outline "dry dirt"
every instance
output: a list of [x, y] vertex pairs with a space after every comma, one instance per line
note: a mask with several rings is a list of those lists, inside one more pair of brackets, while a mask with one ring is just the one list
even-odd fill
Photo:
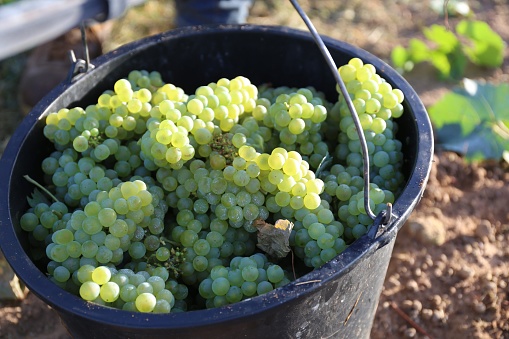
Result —
[[[509, 338], [509, 187], [509, 167], [496, 163], [468, 165], [457, 154], [436, 150], [429, 182], [422, 200], [398, 235], [371, 334], [372, 339], [402, 338]], [[427, 2], [381, 0], [340, 2], [336, 0], [300, 1], [309, 12], [322, 19], [316, 26], [331, 36], [357, 45], [385, 59], [397, 43], [405, 44], [409, 37], [420, 36], [420, 27], [434, 23], [443, 23], [443, 19], [427, 10]], [[29, 292], [23, 301], [0, 302], [0, 338], [70, 338], [55, 313]], [[468, 1], [477, 18], [488, 22], [505, 41], [509, 41], [509, 6], [505, 0]], [[428, 107], [453, 85], [439, 82], [429, 69], [422, 68], [405, 76]], [[264, 24], [278, 22], [285, 25], [302, 27], [294, 17], [285, 16], [281, 13], [291, 8], [276, 0], [256, 2], [250, 22]], [[468, 69], [467, 76], [498, 82], [507, 82], [509, 78], [509, 60], [507, 50], [504, 65], [496, 70]], [[15, 125], [20, 119], [3, 114], [1, 119]], [[6, 136], [2, 134], [1, 143], [5, 143]], [[269, 10], [277, 10], [273, 16]]]

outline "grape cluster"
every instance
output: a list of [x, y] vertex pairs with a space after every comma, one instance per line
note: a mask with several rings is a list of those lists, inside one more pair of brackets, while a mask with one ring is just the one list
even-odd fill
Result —
[[261, 253], [257, 253], [248, 257], [243, 257], [239, 256], [232, 258], [228, 267], [219, 265], [214, 267], [207, 278], [201, 281], [199, 288], [199, 294], [206, 300], [205, 304], [207, 308], [218, 307], [238, 302], [251, 297], [264, 294], [271, 291], [275, 288], [282, 286], [290, 282], [289, 274], [282, 269], [279, 265], [270, 263], [265, 255]]
[[[370, 64], [365, 64], [358, 58], [353, 58], [347, 64], [340, 67], [338, 71], [345, 84], [358, 116], [367, 145], [370, 168], [370, 209], [376, 214], [385, 209], [387, 203], [393, 203], [402, 186], [404, 179], [401, 169], [403, 160], [402, 143], [394, 137], [398, 127], [394, 118], [399, 118], [403, 113], [403, 94], [401, 90], [392, 88], [390, 84], [376, 73], [376, 69]], [[363, 199], [364, 195], [363, 158], [357, 130], [345, 100], [340, 93], [338, 101], [331, 110], [328, 118], [331, 122], [324, 133], [338, 136], [334, 154], [338, 162], [322, 175], [325, 183], [325, 198], [337, 209], [339, 220], [346, 225], [345, 234], [346, 241], [352, 241], [366, 233], [372, 221], [366, 214]]]
[[[155, 268], [149, 271], [143, 270], [136, 271], [126, 268], [118, 270], [112, 267], [102, 266], [95, 267], [87, 264], [80, 267], [77, 271], [75, 278], [80, 283], [79, 294], [84, 300], [91, 301], [98, 304], [111, 306], [128, 311], [136, 311], [146, 313], [169, 313], [175, 307], [187, 307], [182, 301], [187, 293], [187, 289], [184, 285], [179, 285], [175, 280], [169, 279], [168, 271], [162, 267]], [[182, 295], [182, 286], [184, 290], [184, 295]], [[176, 296], [181, 296], [178, 300]]]
[[197, 151], [203, 156], [207, 156], [210, 151], [210, 144], [215, 134], [220, 131], [229, 132], [238, 122], [242, 115], [252, 111], [255, 105], [255, 99], [257, 95], [257, 87], [251, 84], [248, 78], [239, 76], [231, 80], [223, 78], [216, 83], [211, 83], [206, 86], [201, 86], [196, 90], [194, 95], [189, 96], [188, 100], [184, 103], [168, 99], [162, 100], [155, 109], [158, 113], [147, 121], [147, 130], [141, 138], [142, 153], [148, 159], [154, 162], [157, 167], [176, 169], [181, 168], [184, 163], [194, 158]]
[[303, 88], [297, 88], [279, 87], [277, 88], [267, 88], [260, 95], [261, 97], [260, 102], [253, 112], [253, 116], [258, 120], [262, 120], [265, 125], [273, 129], [275, 134], [275, 140], [279, 140], [278, 146], [290, 151], [297, 151], [303, 159], [308, 161], [312, 169], [316, 170], [322, 160], [328, 152], [328, 145], [323, 141], [321, 133], [322, 124], [327, 118], [328, 111], [332, 105], [325, 98], [322, 93], [316, 91], [313, 87]]
[[[86, 107], [64, 108], [47, 116], [44, 134], [56, 147], [41, 163], [44, 186], [58, 202], [31, 200], [29, 209], [20, 218], [21, 228], [28, 233], [34, 259], [44, 261], [50, 279], [63, 288], [89, 301], [130, 311], [164, 313], [223, 306], [266, 293], [291, 281], [292, 264], [287, 260], [275, 262], [257, 248], [259, 225], [277, 225], [280, 219], [293, 223], [288, 240], [294, 254], [308, 268], [317, 268], [334, 258], [365, 233], [372, 224], [364, 209], [363, 161], [357, 132], [343, 97], [333, 104], [312, 87], [302, 88], [255, 86], [246, 77], [224, 78], [199, 87], [190, 96], [173, 84], [164, 82], [160, 73], [134, 70], [100, 95], [96, 103]], [[395, 119], [403, 113], [402, 93], [376, 74], [374, 67], [354, 58], [339, 70], [354, 101], [368, 145], [370, 165], [370, 207], [377, 214], [395, 199], [403, 181], [401, 142], [394, 138], [398, 128]]]
[[[161, 242], [159, 237], [164, 229], [164, 217], [168, 208], [162, 199], [162, 190], [156, 186], [148, 188], [144, 181], [137, 179], [132, 181], [123, 182], [108, 191], [98, 191], [90, 200], [83, 209], [77, 209], [56, 226], [56, 216], [51, 219], [55, 220], [50, 239], [45, 249], [47, 257], [51, 260], [48, 264], [48, 271], [57, 282], [66, 283], [74, 272], [82, 265], [87, 264], [94, 266], [111, 264], [118, 265], [124, 261], [124, 252], [133, 260], [143, 259], [147, 252], [154, 252], [159, 249]], [[42, 214], [42, 221], [46, 222]]]

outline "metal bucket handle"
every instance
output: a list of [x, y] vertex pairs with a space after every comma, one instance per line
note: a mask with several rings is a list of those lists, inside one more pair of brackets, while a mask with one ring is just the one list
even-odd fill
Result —
[[331, 55], [313, 24], [296, 0], [289, 0], [292, 4], [305, 23], [313, 37], [315, 42], [319, 48], [333, 74], [342, 94], [346, 101], [347, 106], [351, 114], [360, 141], [363, 160], [364, 197], [364, 206], [366, 213], [374, 222], [368, 232], [368, 236], [373, 239], [389, 224], [393, 216], [391, 203], [387, 203], [386, 209], [381, 211], [377, 216], [372, 212], [369, 202], [370, 199], [369, 194], [370, 184], [369, 180], [370, 176], [369, 171], [369, 160], [367, 143], [356, 110], [347, 90], [346, 85], [339, 74], [338, 69]]

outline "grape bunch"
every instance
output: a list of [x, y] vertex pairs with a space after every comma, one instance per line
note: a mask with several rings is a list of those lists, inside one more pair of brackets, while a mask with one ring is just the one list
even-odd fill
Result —
[[270, 263], [265, 255], [261, 253], [257, 253], [247, 257], [243, 257], [239, 256], [232, 258], [228, 267], [219, 265], [214, 267], [207, 278], [201, 281], [199, 288], [199, 293], [201, 297], [205, 298], [205, 304], [207, 308], [219, 307], [237, 302], [255, 296], [264, 294], [273, 290], [290, 282], [289, 273], [284, 271], [279, 265]]
[[86, 264], [79, 268], [75, 277], [80, 282], [79, 294], [84, 300], [93, 302], [102, 305], [113, 305], [117, 308], [129, 311], [137, 311], [147, 313], [170, 313], [170, 311], [185, 311], [177, 308], [182, 305], [182, 301], [188, 293], [187, 288], [169, 277], [168, 271], [163, 267], [154, 268], [148, 271], [139, 269], [137, 272], [127, 268], [117, 270], [111, 267], [103, 266], [96, 267]]
[[[222, 306], [267, 293], [296, 279], [294, 265], [289, 258], [274, 258], [262, 251], [259, 241], [274, 241], [271, 245], [282, 246], [275, 237], [258, 237], [263, 232], [278, 231], [278, 222], [282, 220], [292, 225], [284, 241], [304, 267], [315, 269], [334, 258], [365, 233], [373, 223], [364, 208], [363, 158], [358, 134], [344, 98], [340, 94], [334, 103], [312, 87], [305, 88], [256, 86], [246, 77], [223, 78], [199, 87], [190, 95], [177, 86], [163, 81], [160, 73], [134, 70], [100, 95], [95, 103], [85, 107], [63, 108], [47, 116], [43, 134], [55, 147], [42, 162], [41, 185], [54, 201], [40, 195], [29, 200], [30, 208], [20, 217], [21, 228], [27, 232], [34, 260], [45, 264], [49, 278], [58, 285], [88, 301], [129, 311], [167, 313]], [[368, 146], [370, 169], [370, 207], [376, 215], [397, 198], [403, 182], [401, 142], [395, 138], [398, 118], [403, 112], [403, 94], [377, 75], [374, 67], [355, 58], [338, 69], [353, 100]]]

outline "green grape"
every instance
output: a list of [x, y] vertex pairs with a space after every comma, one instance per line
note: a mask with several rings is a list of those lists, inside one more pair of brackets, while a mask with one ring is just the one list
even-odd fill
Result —
[[73, 145], [74, 149], [78, 152], [85, 152], [89, 147], [89, 143], [87, 138], [81, 135], [80, 135], [73, 139]]
[[241, 289], [242, 291], [245, 296], [248, 297], [255, 295], [257, 292], [257, 283], [255, 282], [251, 282], [247, 281], [243, 283], [242, 282]]
[[225, 296], [228, 291], [230, 287], [230, 283], [228, 279], [224, 277], [218, 277], [217, 279], [213, 280], [211, 287], [213, 293], [217, 296]]
[[217, 248], [221, 247], [224, 241], [224, 238], [222, 234], [218, 232], [214, 231], [209, 231], [206, 237], [206, 241], [211, 245], [209, 246], [213, 248]]
[[57, 281], [63, 283], [70, 279], [71, 274], [67, 268], [63, 266], [59, 266], [55, 268], [53, 272], [53, 278]]
[[149, 282], [145, 281], [137, 285], [137, 291], [138, 295], [145, 293], [153, 294], [153, 288], [151, 284]]
[[256, 290], [258, 295], [262, 295], [271, 291], [275, 288], [273, 286], [270, 282], [266, 281], [260, 281], [257, 286], [257, 290]]
[[107, 282], [100, 287], [100, 298], [106, 302], [113, 302], [118, 299], [118, 298], [120, 294], [120, 288], [117, 283], [113, 282]]
[[268, 158], [268, 164], [270, 167], [271, 168], [275, 170], [278, 170], [282, 168], [286, 160], [283, 154], [273, 152]]
[[335, 238], [334, 236], [328, 233], [324, 233], [321, 235], [316, 239], [317, 241], [318, 246], [322, 249], [332, 248], [334, 244]]
[[102, 226], [107, 227], [109, 227], [113, 225], [117, 219], [117, 216], [116, 211], [110, 208], [104, 208], [99, 211], [98, 215], [98, 219]]
[[312, 224], [310, 224], [308, 229], [309, 235], [312, 239], [316, 240], [322, 235], [325, 233], [325, 227], [322, 223], [316, 222]]
[[276, 202], [278, 206], [282, 207], [286, 206], [290, 203], [291, 197], [289, 193], [280, 191], [282, 192], [278, 192], [275, 196], [275, 202]]
[[63, 229], [57, 231], [52, 234], [52, 241], [57, 244], [63, 245], [73, 241], [74, 237], [73, 232], [67, 229]]
[[156, 251], [156, 257], [159, 261], [163, 262], [167, 261], [170, 257], [170, 253], [171, 253], [169, 249], [165, 247], [159, 247]]
[[389, 164], [390, 159], [388, 153], [384, 151], [380, 151], [376, 153], [375, 153], [373, 157], [373, 164], [376, 166], [381, 168]]
[[138, 295], [136, 286], [132, 284], [128, 283], [120, 288], [119, 296], [123, 301], [128, 302], [134, 302], [136, 299]]
[[80, 283], [81, 281], [82, 285], [84, 283], [87, 281], [92, 281], [92, 273], [95, 268], [95, 267], [91, 265], [86, 264], [81, 266], [80, 267], [77, 272], [77, 277]]
[[320, 248], [315, 240], [312, 240], [308, 242], [304, 248], [304, 251], [307, 258], [312, 258], [316, 256], [321, 252], [321, 248]]
[[257, 267], [255, 266], [246, 266], [241, 270], [242, 278], [246, 281], [256, 281], [258, 278], [259, 272]]
[[113, 251], [108, 248], [107, 247], [102, 245], [103, 246], [99, 246], [96, 256], [96, 260], [101, 264], [105, 264], [110, 263], [113, 257]]
[[92, 301], [98, 298], [100, 294], [100, 289], [101, 289], [100, 285], [92, 281], [86, 281], [86, 282], [82, 284], [79, 291], [81, 298], [82, 298], [87, 301]]
[[194, 243], [193, 248], [197, 255], [202, 256], [206, 256], [210, 251], [211, 247], [208, 241], [204, 239], [199, 239]]
[[57, 262], [62, 262], [66, 260], [69, 256], [69, 254], [67, 251], [66, 245], [50, 244], [46, 249], [47, 254], [48, 258], [49, 258]]
[[129, 247], [128, 251], [130, 256], [134, 259], [140, 259], [144, 256], [146, 252], [146, 248], [144, 244], [141, 242], [132, 242]]
[[284, 272], [282, 268], [278, 265], [270, 265], [267, 269], [266, 271], [268, 280], [272, 283], [278, 283], [283, 280], [284, 276]]
[[209, 278], [207, 278], [202, 281], [199, 286], [199, 292], [202, 297], [206, 299], [212, 299], [215, 295], [213, 291], [212, 290], [212, 286], [213, 280]]
[[155, 296], [153, 294], [149, 293], [143, 293], [138, 295], [135, 301], [136, 307], [139, 311], [144, 313], [148, 313], [153, 311], [156, 305], [157, 300]]
[[66, 244], [66, 252], [68, 253], [69, 257], [76, 258], [82, 257], [81, 256], [82, 254], [81, 245], [82, 244], [77, 241], [71, 241]]
[[320, 202], [321, 200], [319, 195], [315, 193], [307, 193], [304, 197], [304, 207], [310, 210], [313, 210], [317, 208], [320, 204]]
[[109, 268], [105, 266], [99, 266], [92, 271], [91, 277], [94, 282], [100, 285], [102, 285], [109, 281], [111, 277], [111, 272]]

